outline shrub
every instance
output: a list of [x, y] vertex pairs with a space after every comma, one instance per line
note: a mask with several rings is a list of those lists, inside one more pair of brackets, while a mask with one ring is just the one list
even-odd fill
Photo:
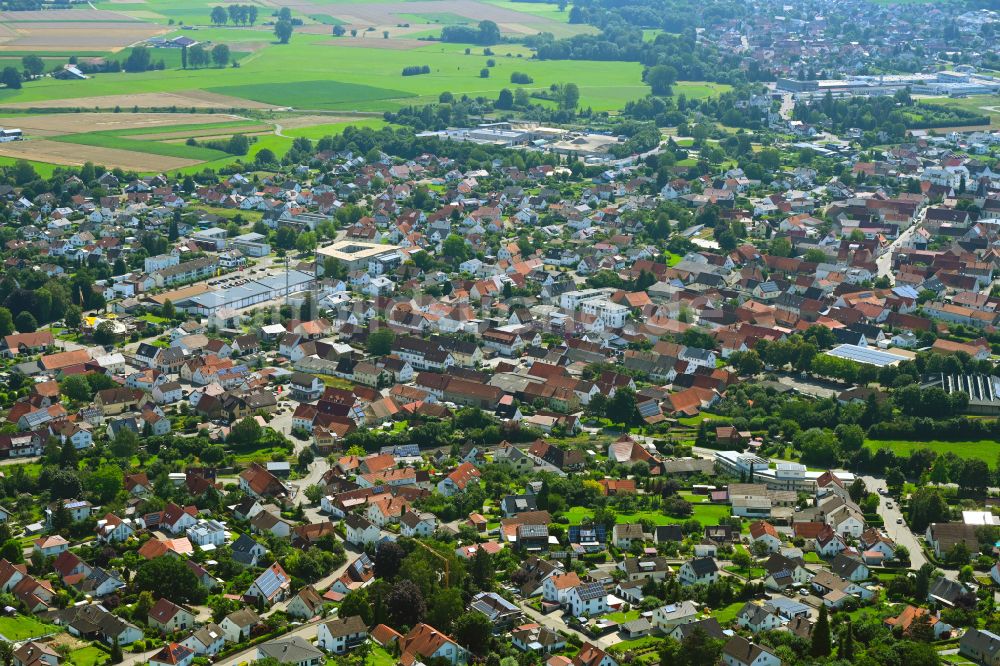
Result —
[[520, 84], [530, 84], [534, 82], [533, 78], [529, 75], [525, 73], [519, 72], [515, 72], [511, 74], [510, 79], [511, 83]]

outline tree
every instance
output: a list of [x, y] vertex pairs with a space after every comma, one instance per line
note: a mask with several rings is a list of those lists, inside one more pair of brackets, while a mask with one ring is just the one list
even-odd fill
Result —
[[318, 243], [315, 232], [309, 231], [300, 234], [296, 240], [296, 249], [303, 254], [312, 252], [316, 247]]
[[14, 67], [7, 66], [0, 73], [0, 83], [3, 83], [8, 89], [20, 89], [22, 85], [21, 73]]
[[274, 164], [278, 161], [273, 151], [267, 148], [261, 148], [256, 154], [254, 158], [255, 162], [258, 166]]
[[483, 614], [476, 611], [470, 611], [463, 614], [456, 619], [452, 630], [455, 640], [475, 655], [483, 656], [488, 652], [493, 626], [489, 619]]
[[500, 91], [497, 99], [496, 108], [504, 110], [512, 109], [514, 105], [514, 99], [513, 94], [510, 89], [505, 88]]
[[456, 234], [449, 234], [442, 243], [442, 254], [457, 263], [461, 263], [468, 257], [469, 251], [464, 239], [460, 236]]
[[87, 490], [95, 496], [100, 504], [104, 504], [112, 500], [123, 487], [124, 476], [120, 467], [116, 465], [103, 465], [89, 475], [86, 484]]
[[247, 21], [251, 26], [254, 25], [258, 17], [258, 10], [257, 6], [251, 4], [247, 8], [246, 17]]
[[221, 6], [216, 6], [211, 11], [210, 17], [213, 24], [220, 25], [226, 24], [228, 20], [228, 14], [225, 8]]
[[898, 467], [892, 467], [886, 471], [886, 483], [888, 491], [892, 494], [897, 496], [901, 494], [902, 488], [905, 482], [905, 476]]
[[14, 325], [17, 331], [21, 333], [27, 333], [37, 331], [38, 323], [33, 314], [26, 310], [19, 313], [14, 320]]
[[449, 588], [442, 587], [436, 590], [430, 598], [428, 606], [428, 623], [444, 632], [449, 633], [453, 630], [454, 623], [463, 613], [465, 609], [461, 591], [453, 587]]
[[860, 476], [855, 478], [855, 481], [849, 486], [848, 491], [851, 498], [855, 503], [859, 503], [864, 499], [867, 494], [867, 488], [863, 480]]
[[60, 386], [61, 393], [66, 396], [71, 400], [77, 402], [89, 401], [92, 396], [89, 384], [84, 375], [70, 375], [63, 380]]
[[412, 626], [422, 621], [426, 615], [426, 605], [420, 589], [412, 580], [404, 579], [396, 582], [390, 592], [387, 599], [387, 607], [389, 615], [393, 622], [393, 626], [407, 625]]
[[[78, 329], [82, 322], [82, 309], [77, 305], [73, 304], [68, 306], [64, 314], [64, 318], [63, 318], [67, 328], [72, 329]], [[3, 328], [0, 324], [0, 335], [7, 335], [2, 332]]]
[[580, 92], [576, 83], [566, 83], [562, 89], [562, 96], [561, 105], [564, 110], [575, 110], [579, 104]]
[[852, 621], [848, 620], [843, 629], [838, 647], [838, 659], [842, 661], [849, 662], [853, 661], [855, 653], [855, 649], [853, 633], [853, 625]]
[[39, 76], [44, 72], [45, 66], [44, 61], [39, 57], [35, 55], [31, 55], [22, 57], [22, 66], [29, 77], [35, 77]]
[[368, 599], [368, 593], [366, 588], [361, 588], [347, 593], [344, 597], [339, 608], [338, 613], [339, 617], [350, 617], [356, 615], [360, 616], [367, 626], [373, 623], [373, 618], [372, 605]]
[[369, 353], [373, 356], [384, 356], [390, 354], [395, 338], [395, 333], [389, 328], [384, 326], [375, 329], [370, 332], [366, 343], [366, 347]]
[[181, 51], [181, 59], [182, 69], [188, 69], [188, 45], [183, 45]]
[[345, 35], [347, 31], [345, 27], [341, 24], [335, 24], [332, 29], [332, 34], [335, 36], [340, 37]]
[[101, 345], [109, 345], [114, 343], [116, 336], [114, 324], [110, 321], [103, 321], [95, 329], [92, 336], [95, 343]]
[[753, 559], [745, 549], [735, 550], [731, 558], [732, 563], [737, 567], [746, 571], [748, 578], [753, 563]]
[[134, 579], [134, 587], [140, 591], [148, 591], [156, 598], [164, 597], [176, 603], [201, 603], [206, 598], [205, 590], [200, 585], [197, 577], [183, 559], [174, 557], [159, 557], [143, 564], [139, 568]]
[[986, 462], [978, 459], [970, 459], [965, 461], [959, 479], [959, 485], [962, 493], [971, 496], [985, 496], [986, 490], [990, 483], [990, 471]]
[[210, 56], [203, 46], [200, 44], [196, 44], [189, 49], [189, 61], [192, 67], [197, 68], [202, 67], [208, 64]]
[[923, 486], [917, 489], [910, 498], [908, 521], [911, 529], [916, 533], [923, 533], [929, 524], [936, 522], [947, 522], [950, 512], [947, 503], [936, 488]]
[[813, 630], [810, 647], [810, 654], [814, 657], [824, 657], [829, 656], [831, 649], [831, 640], [829, 619], [827, 609], [825, 604], [821, 604], [818, 618]]
[[211, 56], [213, 61], [218, 67], [224, 67], [229, 63], [230, 57], [230, 48], [225, 44], [218, 44], [212, 48]]
[[378, 578], [392, 582], [398, 573], [406, 554], [402, 547], [397, 543], [392, 541], [385, 541], [380, 544], [375, 554], [374, 567], [375, 574]]
[[492, 555], [483, 548], [478, 547], [472, 561], [471, 573], [473, 581], [480, 590], [487, 591], [492, 590], [494, 585], [494, 578], [496, 573]]
[[613, 424], [629, 425], [634, 422], [637, 412], [635, 393], [631, 389], [623, 388], [616, 391], [615, 394], [608, 402], [606, 410], [606, 416]]
[[138, 46], [133, 47], [123, 66], [125, 72], [144, 72], [151, 69], [151, 55], [148, 47]]
[[247, 417], [234, 424], [229, 435], [228, 441], [234, 445], [240, 447], [247, 447], [258, 442], [263, 434], [263, 430], [254, 417]]
[[646, 71], [646, 81], [651, 87], [653, 95], [670, 96], [672, 93], [672, 86], [676, 83], [677, 75], [677, 70], [668, 65], [657, 65]]
[[275, 35], [281, 44], [287, 44], [291, 37], [294, 29], [292, 23], [288, 20], [280, 20], [275, 24], [274, 31]]
[[110, 445], [110, 449], [111, 453], [120, 459], [128, 460], [135, 455], [139, 447], [139, 436], [132, 430], [128, 428], [123, 428], [117, 432]]

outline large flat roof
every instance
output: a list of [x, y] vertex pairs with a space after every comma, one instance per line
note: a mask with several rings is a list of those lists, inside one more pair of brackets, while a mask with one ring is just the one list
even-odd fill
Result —
[[385, 244], [381, 244], [350, 240], [343, 240], [318, 249], [317, 254], [333, 257], [343, 261], [355, 261], [366, 260], [382, 254], [399, 250], [398, 246]]
[[879, 350], [869, 347], [864, 347], [848, 344], [842, 344], [832, 349], [825, 353], [832, 356], [879, 367], [883, 367], [896, 364], [906, 359], [901, 355]]

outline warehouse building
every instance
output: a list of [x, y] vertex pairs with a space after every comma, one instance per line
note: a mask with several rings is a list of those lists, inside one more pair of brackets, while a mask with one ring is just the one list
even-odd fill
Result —
[[183, 299], [175, 304], [177, 308], [189, 313], [210, 316], [223, 309], [240, 310], [262, 303], [282, 298], [288, 294], [310, 288], [315, 282], [315, 277], [302, 271], [292, 270], [285, 273], [281, 273], [254, 280], [237, 280], [229, 284]]

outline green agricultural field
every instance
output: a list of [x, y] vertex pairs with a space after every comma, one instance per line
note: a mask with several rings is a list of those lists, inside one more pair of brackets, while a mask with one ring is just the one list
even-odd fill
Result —
[[212, 149], [199, 146], [191, 146], [181, 143], [171, 143], [133, 139], [108, 133], [96, 133], [64, 135], [52, 139], [61, 142], [140, 152], [164, 156], [205, 161], [213, 161], [227, 157], [227, 153]]
[[924, 103], [960, 109], [991, 117], [991, 128], [1000, 128], [1000, 95], [986, 96], [980, 95], [963, 98], [933, 98], [920, 100]]
[[0, 156], [0, 166], [11, 166], [20, 161], [27, 161], [35, 170], [39, 175], [45, 178], [48, 178], [52, 176], [55, 170], [59, 165], [49, 163], [32, 161], [30, 160], [19, 160], [16, 158], [4, 156]]
[[569, 8], [560, 11], [557, 3], [531, 2], [517, 2], [510, 0], [484, 0], [490, 4], [502, 8], [546, 18], [557, 22], [568, 23], [569, 17]]
[[[273, 104], [308, 109], [383, 111], [410, 104], [436, 101], [441, 91], [495, 97], [502, 88], [510, 87], [510, 74], [516, 71], [528, 73], [535, 81], [527, 90], [542, 90], [554, 83], [577, 82], [581, 90], [581, 106], [600, 111], [618, 111], [627, 101], [645, 96], [650, 89], [642, 82], [640, 63], [575, 61], [541, 61], [520, 57], [493, 56], [497, 63], [486, 80], [478, 75], [488, 59], [480, 53], [464, 55], [464, 45], [433, 43], [414, 49], [398, 50], [337, 45], [331, 36], [296, 34], [289, 45], [270, 44], [243, 59], [239, 68], [187, 70], [172, 69], [139, 73], [99, 74], [82, 81], [41, 80], [27, 83], [19, 90], [0, 90], [0, 104], [64, 100], [71, 106], [73, 98], [132, 94], [207, 90]], [[211, 29], [198, 32], [198, 38], [231, 41], [234, 35], [243, 35], [251, 39], [270, 38], [270, 34], [252, 30]], [[678, 83], [676, 92], [696, 96], [712, 93], [708, 84], [688, 84]], [[402, 77], [402, 68], [413, 64], [428, 65], [432, 74]]]
[[873, 451], [881, 449], [888, 449], [901, 456], [908, 456], [912, 451], [925, 448], [930, 449], [940, 454], [953, 453], [960, 458], [981, 460], [992, 466], [996, 466], [1000, 452], [1000, 443], [992, 440], [964, 441], [951, 442], [934, 440], [925, 442], [904, 440], [877, 440], [865, 439], [865, 446]]
[[409, 96], [407, 92], [359, 84], [330, 82], [321, 80], [280, 83], [268, 83], [213, 87], [208, 91], [279, 106], [287, 106], [308, 110], [338, 108], [353, 104], [363, 105], [374, 100], [382, 100], [397, 99]]
[[339, 134], [348, 126], [358, 128], [367, 127], [378, 129], [388, 124], [385, 121], [377, 118], [359, 118], [347, 121], [311, 126], [307, 127], [283, 130], [283, 134], [292, 137], [304, 137], [315, 140], [321, 139], [325, 136], [331, 136]]

